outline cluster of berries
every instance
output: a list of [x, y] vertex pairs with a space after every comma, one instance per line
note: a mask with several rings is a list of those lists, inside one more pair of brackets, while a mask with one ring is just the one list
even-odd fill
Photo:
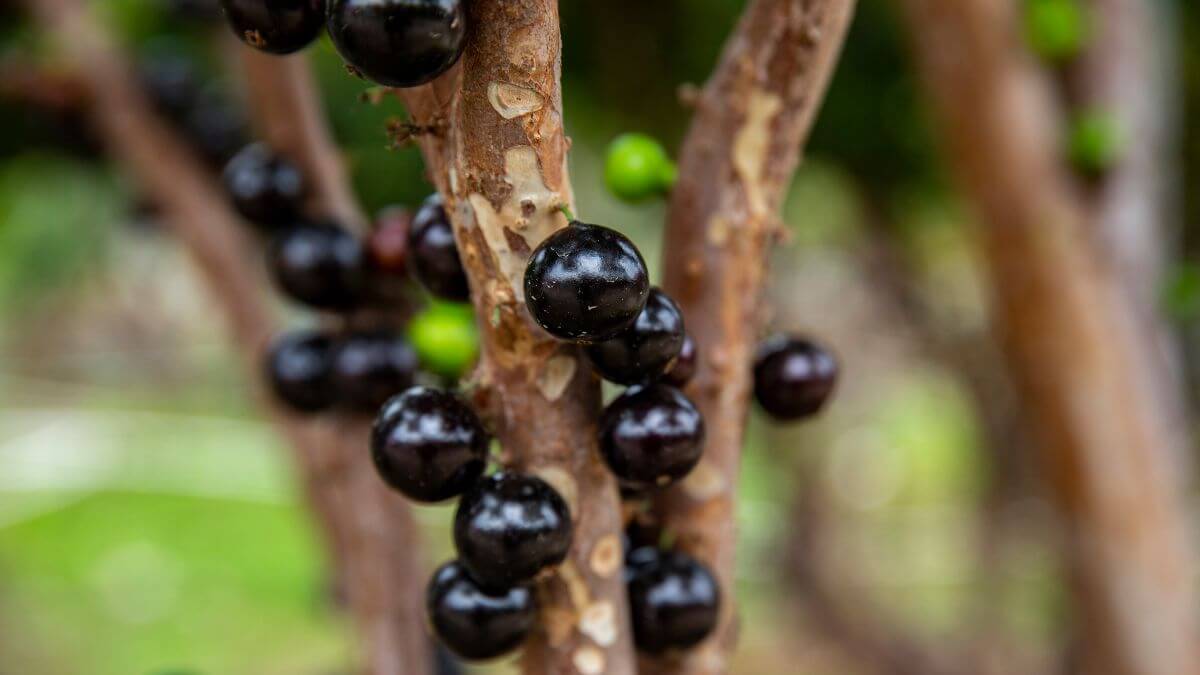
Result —
[[250, 46], [273, 54], [289, 54], [302, 49], [314, 41], [324, 27], [351, 71], [384, 86], [411, 87], [429, 82], [455, 64], [463, 50], [467, 31], [462, 0], [302, 0], [221, 0], [222, 9], [235, 34]]

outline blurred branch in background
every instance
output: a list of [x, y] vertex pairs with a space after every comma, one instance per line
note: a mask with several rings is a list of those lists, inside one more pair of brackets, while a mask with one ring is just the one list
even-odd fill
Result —
[[1172, 675], [1197, 672], [1192, 562], [1179, 482], [1176, 421], [1184, 418], [1170, 404], [1180, 398], [1152, 391], [1174, 382], [1138, 317], [1126, 277], [1109, 265], [1094, 236], [1096, 219], [1058, 149], [1062, 147], [1062, 114], [1054, 100], [1049, 80], [1025, 48], [1014, 4], [977, 0], [907, 0], [903, 2], [920, 68], [941, 115], [952, 163], [986, 221], [984, 248], [993, 286], [995, 320], [1027, 414], [1034, 427], [1047, 478], [1069, 525], [1081, 621], [1085, 633], [1082, 672], [1127, 675]]

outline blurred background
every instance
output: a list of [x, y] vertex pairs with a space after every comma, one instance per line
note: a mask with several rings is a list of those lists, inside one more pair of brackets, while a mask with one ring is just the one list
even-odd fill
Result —
[[[22, 68], [44, 56], [48, 44], [5, 0], [0, 0], [0, 673], [43, 675], [342, 673], [352, 653], [348, 621], [336, 602], [322, 553], [283, 443], [257, 414], [223, 326], [181, 249], [119, 168], [108, 161], [72, 106], [69, 87], [48, 98], [27, 95]], [[861, 0], [846, 52], [783, 216], [789, 236], [773, 263], [774, 328], [807, 332], [836, 347], [846, 368], [836, 402], [819, 421], [784, 430], [755, 418], [747, 445], [739, 518], [742, 631], [738, 673], [877, 673], [891, 650], [972, 651], [984, 660], [999, 653], [1021, 673], [1044, 672], [1070, 661], [1075, 624], [1070, 601], [1061, 525], [1039, 482], [1027, 439], [987, 331], [987, 296], [971, 211], [948, 176], [893, 2]], [[686, 85], [703, 84], [743, 3], [729, 0], [563, 2], [565, 102], [573, 178], [581, 217], [628, 231], [651, 263], [658, 259], [665, 204], [627, 207], [608, 195], [603, 184], [604, 147], [622, 131], [648, 132], [674, 151], [687, 127]], [[373, 213], [393, 203], [415, 207], [430, 191], [415, 147], [392, 147], [387, 126], [404, 113], [393, 97], [365, 102], [366, 84], [348, 75], [326, 39], [310, 50], [329, 116], [364, 206]], [[233, 43], [199, 0], [95, 0], [95, 9], [150, 77], [182, 67], [234, 110], [242, 96], [228, 63]], [[1152, 2], [1169, 15], [1172, 75], [1182, 133], [1168, 162], [1186, 187], [1200, 184], [1200, 12], [1193, 1]], [[1171, 259], [1156, 282], [1161, 310], [1184, 339], [1200, 330], [1200, 191], [1185, 189], [1166, 237]], [[1094, 113], [1071, 131], [1064, 152], [1085, 171], [1135, 143]], [[432, 565], [448, 557], [448, 507], [417, 507]], [[1051, 21], [1049, 27], [1031, 21], [1031, 40], [1071, 40], [1074, 23]], [[1185, 371], [1200, 363], [1185, 339]]]

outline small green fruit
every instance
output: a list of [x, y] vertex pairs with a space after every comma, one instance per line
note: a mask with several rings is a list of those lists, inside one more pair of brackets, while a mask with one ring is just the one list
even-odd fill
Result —
[[1083, 48], [1088, 38], [1088, 18], [1086, 9], [1079, 0], [1027, 0], [1025, 15], [1025, 28], [1028, 42], [1035, 53], [1048, 61], [1061, 63], [1077, 56]]
[[1091, 110], [1079, 113], [1072, 121], [1069, 131], [1068, 148], [1069, 160], [1076, 170], [1089, 176], [1099, 176], [1112, 168], [1119, 160], [1124, 148], [1123, 136], [1118, 120], [1106, 111]]
[[479, 337], [471, 305], [436, 302], [412, 318], [408, 328], [409, 340], [417, 352], [421, 364], [425, 369], [448, 378], [458, 378], [464, 375], [477, 359], [479, 351]]
[[605, 168], [605, 177], [608, 188], [619, 199], [629, 202], [639, 202], [667, 192], [675, 182], [676, 168], [663, 147], [655, 139], [643, 134], [630, 133], [619, 136], [609, 146]]

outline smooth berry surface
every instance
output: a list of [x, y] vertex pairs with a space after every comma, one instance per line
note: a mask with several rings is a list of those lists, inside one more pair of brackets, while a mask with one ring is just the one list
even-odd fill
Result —
[[159, 49], [148, 55], [139, 65], [139, 79], [143, 88], [158, 112], [175, 121], [181, 121], [192, 108], [200, 96], [201, 89], [200, 80], [193, 62], [183, 54], [176, 51]]
[[409, 237], [409, 254], [410, 266], [419, 283], [433, 295], [449, 301], [464, 302], [471, 298], [467, 277], [460, 258], [452, 227], [441, 196], [435, 193], [428, 198], [414, 216]]
[[694, 376], [698, 367], [698, 351], [696, 343], [690, 334], [685, 334], [679, 353], [675, 361], [669, 368], [663, 378], [664, 382], [678, 387], [682, 387], [689, 383]]
[[225, 164], [245, 145], [248, 133], [246, 120], [241, 111], [227, 99], [209, 91], [202, 93], [182, 120], [182, 126], [190, 141], [206, 162], [212, 166], [219, 167]]
[[634, 487], [663, 486], [681, 478], [691, 471], [698, 462], [703, 451], [705, 427], [702, 415], [692, 402], [675, 387], [658, 383], [632, 387], [611, 402], [600, 419], [600, 450], [607, 464], [622, 483]]
[[479, 335], [473, 310], [470, 305], [437, 302], [413, 316], [408, 325], [408, 336], [418, 354], [422, 368], [447, 378], [461, 378], [477, 360], [479, 352]]
[[653, 138], [644, 134], [628, 133], [618, 137], [610, 144], [605, 163], [605, 180], [610, 192], [623, 201], [636, 203], [664, 193], [670, 189], [676, 178], [677, 169], [661, 145]]
[[314, 308], [343, 311], [354, 307], [363, 299], [368, 283], [368, 276], [365, 252], [359, 240], [343, 228], [326, 222], [298, 225], [277, 235], [269, 250], [269, 265], [273, 276], [281, 290], [294, 300]]
[[684, 320], [679, 307], [661, 290], [653, 288], [649, 293], [645, 306], [633, 324], [615, 338], [588, 346], [587, 353], [597, 371], [606, 379], [613, 382], [627, 385], [655, 380], [663, 375], [679, 355], [684, 341]]
[[296, 332], [283, 335], [273, 343], [269, 350], [267, 361], [267, 376], [273, 392], [280, 400], [293, 409], [304, 412], [318, 412], [333, 405], [333, 393], [330, 387], [330, 356], [333, 343], [328, 336], [310, 332]]
[[235, 207], [242, 216], [253, 223], [268, 227], [272, 227], [294, 222], [300, 210], [305, 193], [305, 183], [302, 173], [295, 165], [271, 151], [265, 144], [253, 144], [238, 152], [227, 164], [223, 174], [224, 185]]
[[477, 481], [486, 467], [489, 438], [481, 422], [472, 409], [451, 392], [418, 386], [410, 389], [388, 401], [382, 409], [373, 428], [371, 445], [373, 461], [381, 477], [391, 486], [412, 499], [423, 502], [439, 502], [461, 494]]
[[426, 608], [430, 624], [438, 638], [450, 651], [467, 660], [483, 660], [497, 658], [514, 650], [525, 641], [536, 621], [536, 608], [534, 595], [529, 588], [522, 586], [512, 588], [493, 594], [482, 589], [469, 575], [464, 567], [456, 560], [443, 565], [433, 575], [426, 592]]
[[677, 552], [664, 552], [651, 547], [633, 550], [627, 557], [626, 578], [635, 643], [639, 650], [656, 654], [672, 649], [687, 649], [701, 642], [715, 629], [719, 616], [721, 597], [719, 585], [710, 571], [690, 556]]
[[570, 547], [573, 529], [568, 507], [563, 499], [549, 484], [534, 476], [502, 472], [483, 479], [463, 496], [455, 516], [454, 538], [461, 562], [484, 588], [503, 589], [531, 579], [542, 569], [559, 564], [564, 560]]
[[304, 48], [316, 39], [323, 25], [326, 0], [221, 0], [221, 7], [234, 33], [245, 43], [259, 50], [275, 54], [289, 54]]
[[465, 44], [466, 25], [462, 2], [458, 0], [330, 0], [327, 23], [329, 33], [336, 48], [346, 62], [363, 76], [379, 84], [392, 87], [411, 87], [429, 82], [452, 66], [459, 58]]
[[649, 277], [645, 263], [635, 245], [622, 234], [609, 228], [576, 221], [548, 237], [533, 253], [525, 274], [524, 287], [528, 309], [539, 325], [552, 335], [561, 339], [589, 343], [612, 339], [632, 325], [646, 304], [649, 288]]
[[376, 412], [389, 398], [411, 387], [418, 365], [417, 357], [413, 349], [403, 337], [385, 330], [355, 332], [343, 338], [336, 344], [332, 354], [332, 380], [339, 404], [347, 408], [364, 412]]
[[820, 345], [805, 339], [786, 336], [777, 336], [765, 342], [760, 348], [754, 368], [754, 388], [756, 399], [765, 412], [778, 420], [787, 421], [798, 420], [813, 416], [822, 409], [835, 388], [838, 374], [838, 364], [833, 354]]

